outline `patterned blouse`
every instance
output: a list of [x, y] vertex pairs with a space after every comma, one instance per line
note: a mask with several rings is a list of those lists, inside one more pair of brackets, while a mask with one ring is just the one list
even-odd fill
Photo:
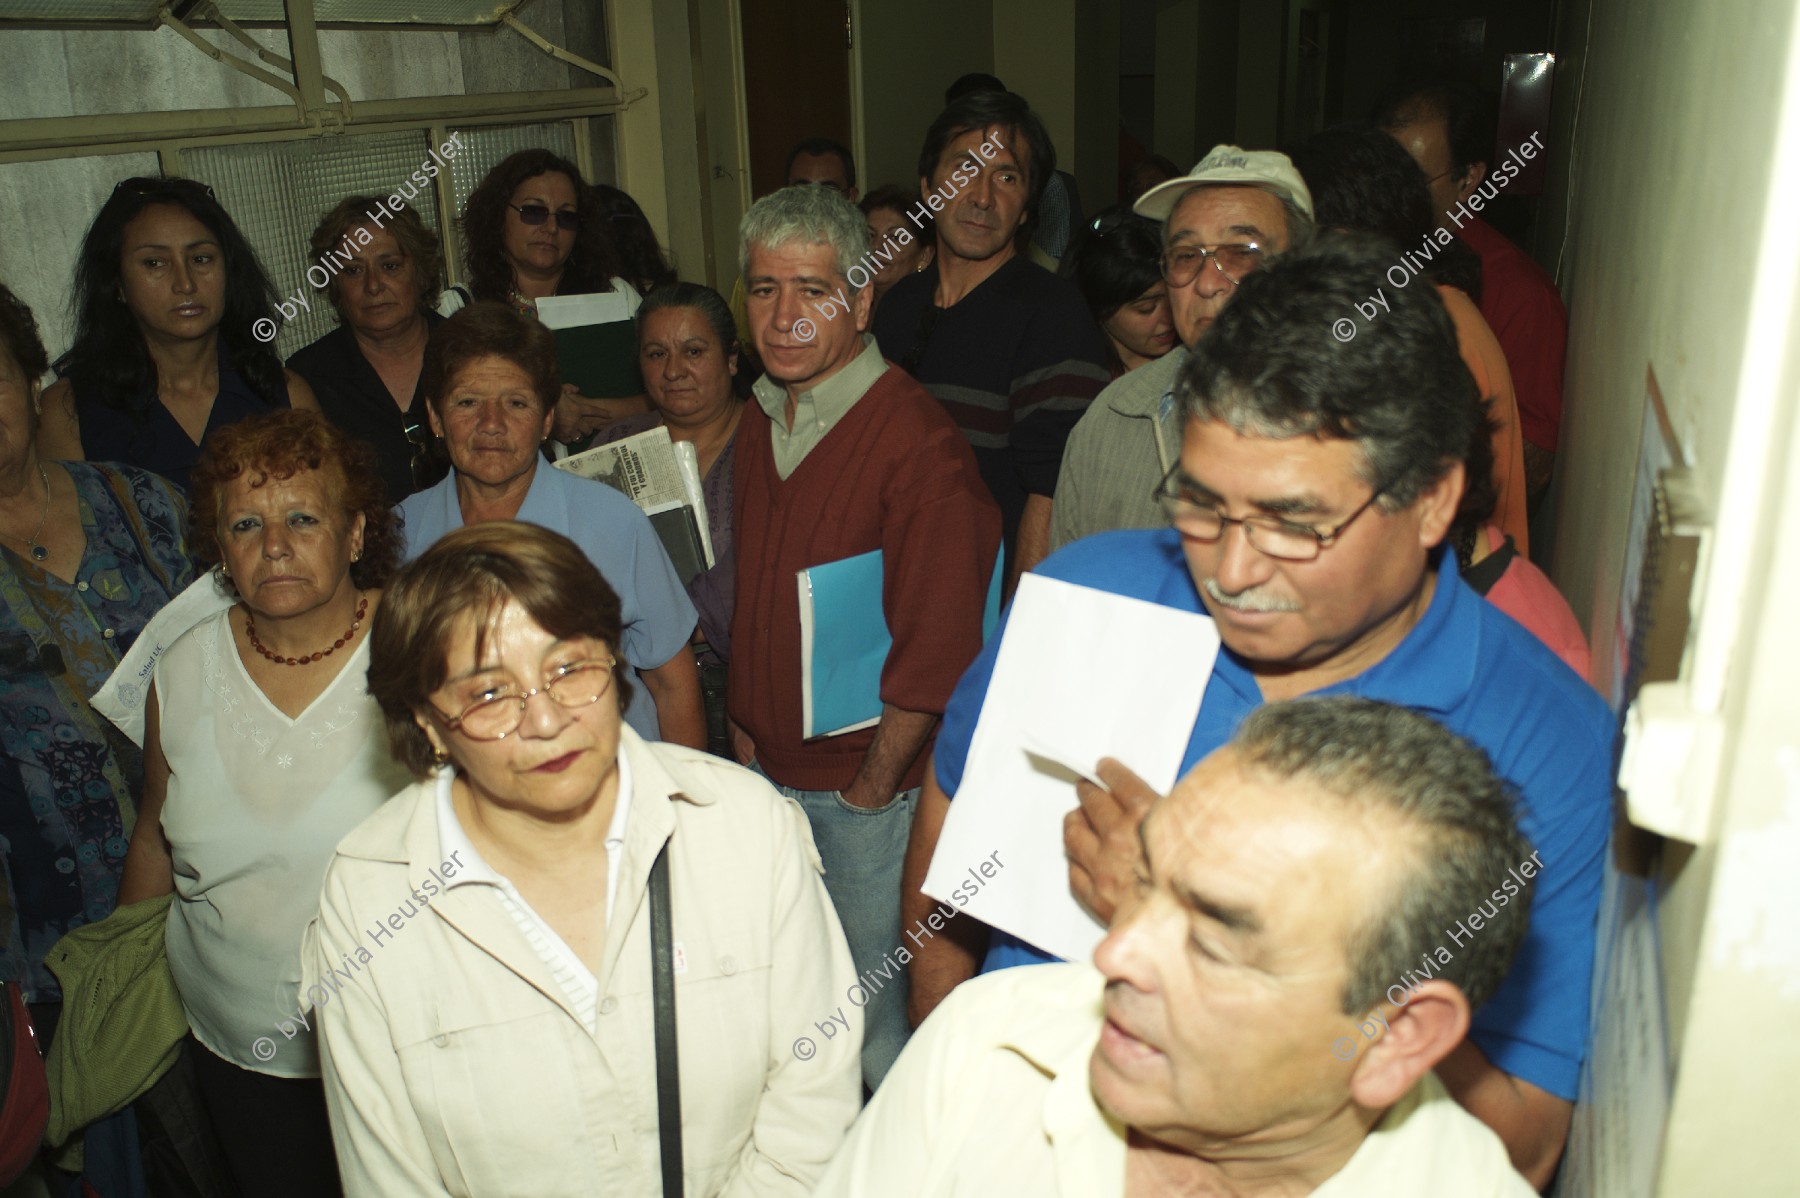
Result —
[[66, 932], [112, 912], [142, 782], [141, 752], [88, 704], [155, 613], [193, 580], [183, 535], [186, 504], [166, 479], [129, 465], [59, 462], [75, 483], [86, 544], [74, 584], [64, 582], [8, 547], [0, 556], [0, 852], [11, 910], [0, 927], [7, 939], [0, 953], [0, 978], [23, 982], [27, 1002], [57, 1001], [61, 988], [42, 962], [49, 948]]

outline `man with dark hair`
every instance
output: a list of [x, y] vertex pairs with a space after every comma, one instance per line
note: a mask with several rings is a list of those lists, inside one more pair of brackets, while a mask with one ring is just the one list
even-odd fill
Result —
[[1313, 233], [1312, 202], [1306, 185], [1285, 154], [1219, 145], [1185, 175], [1151, 188], [1134, 203], [1134, 212], [1161, 222], [1164, 250], [1162, 269], [1175, 329], [1181, 344], [1158, 360], [1114, 379], [1082, 417], [1069, 438], [1059, 478], [1050, 542], [1052, 551], [1084, 536], [1115, 529], [1160, 527], [1164, 522], [1153, 489], [1176, 459], [1180, 438], [1173, 387], [1188, 351], [1231, 299], [1241, 278], [1259, 266], [1306, 244]]
[[822, 137], [802, 139], [790, 152], [785, 169], [786, 185], [818, 185], [836, 191], [854, 204], [859, 197], [854, 160], [850, 150], [837, 141]]
[[[1374, 122], [1398, 140], [1425, 173], [1440, 224], [1474, 249], [1482, 261], [1480, 309], [1506, 354], [1516, 392], [1523, 436], [1528, 490], [1539, 494], [1550, 480], [1562, 416], [1562, 380], [1567, 334], [1567, 312], [1553, 279], [1530, 256], [1476, 214], [1518, 170], [1518, 162], [1507, 162], [1493, 173], [1495, 116], [1490, 102], [1475, 88], [1458, 81], [1434, 81], [1391, 88], [1376, 107]], [[1527, 159], [1535, 157], [1542, 145], [1535, 135], [1515, 150]]]
[[[1047, 172], [1042, 193], [1032, 208], [1030, 227], [1030, 246], [1043, 257], [1039, 264], [1054, 270], [1067, 251], [1076, 229], [1080, 227], [1084, 220], [1077, 181], [1068, 171], [1057, 169]], [[998, 78], [990, 74], [977, 72], [962, 75], [945, 90], [946, 107], [967, 96], [980, 92], [1004, 93], [1008, 90]]]
[[[1548, 865], [1518, 965], [1475, 1017], [1468, 1037], [1437, 1068], [1455, 1098], [1498, 1132], [1523, 1173], [1540, 1186], [1552, 1175], [1567, 1133], [1585, 1044], [1595, 920], [1610, 812], [1613, 721], [1602, 700], [1527, 631], [1467, 588], [1443, 545], [1464, 489], [1463, 458], [1483, 414], [1442, 303], [1429, 286], [1389, 287], [1389, 307], [1370, 319], [1358, 307], [1383, 284], [1394, 253], [1386, 241], [1335, 234], [1246, 277], [1210, 332], [1191, 349], [1177, 390], [1183, 417], [1180, 457], [1157, 491], [1172, 528], [1102, 533], [1058, 551], [1038, 571], [1057, 579], [1212, 617], [1223, 642], [1182, 762], [1191, 767], [1261, 703], [1309, 694], [1353, 694], [1423, 709], [1485, 750], [1524, 799], [1523, 826]], [[1097, 768], [1108, 789], [1082, 782], [1065, 833], [1072, 891], [1104, 922], [1130, 888], [1139, 821], [1154, 796], [1132, 773], [1109, 759]], [[962, 783], [974, 729], [1006, 634], [1003, 626], [963, 678], [947, 710], [908, 849], [902, 920], [929, 917], [937, 905], [919, 891], [950, 799]], [[986, 970], [1048, 958], [1002, 932], [989, 945], [967, 913], [923, 945], [911, 964], [915, 1023], [986, 955]]]
[[1232, 739], [1198, 765], [1144, 818], [1136, 884], [1093, 961], [992, 974], [961, 988], [923, 1026], [828, 1168], [819, 1192], [861, 1198], [1010, 1194], [1323, 1194], [1418, 1198], [1527, 1198], [1532, 1192], [1492, 1131], [1458, 1105], [1432, 1070], [1454, 1053], [1524, 937], [1539, 859], [1518, 829], [1509, 794], [1484, 754], [1426, 716], [1384, 702], [1335, 697], [1269, 704], [1247, 718]]
[[919, 159], [921, 199], [913, 220], [930, 214], [935, 220], [937, 256], [927, 269], [892, 286], [878, 310], [873, 329], [884, 356], [910, 372], [940, 400], [972, 445], [984, 478], [1001, 511], [1011, 577], [1037, 563], [1047, 551], [1052, 504], [1063, 450], [1069, 431], [1107, 379], [1105, 344], [1076, 287], [1018, 254], [1018, 230], [1032, 218], [1055, 161], [1055, 150], [1041, 121], [1018, 95], [976, 90], [955, 102], [929, 127]]

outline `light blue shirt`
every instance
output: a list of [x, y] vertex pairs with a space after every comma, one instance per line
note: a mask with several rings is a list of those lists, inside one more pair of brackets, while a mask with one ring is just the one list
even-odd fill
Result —
[[[665, 664], [691, 640], [698, 616], [647, 517], [629, 500], [607, 485], [579, 477], [539, 461], [516, 519], [550, 529], [573, 540], [620, 596], [622, 629], [617, 652], [625, 662], [641, 671]], [[406, 561], [411, 561], [443, 535], [464, 525], [452, 473], [435, 486], [406, 498], [401, 504], [407, 540]], [[639, 682], [624, 716], [628, 724], [647, 740], [660, 740], [657, 712], [647, 687]]]

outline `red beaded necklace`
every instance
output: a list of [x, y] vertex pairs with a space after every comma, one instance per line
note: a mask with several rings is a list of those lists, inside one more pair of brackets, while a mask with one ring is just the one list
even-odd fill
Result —
[[256, 634], [253, 615], [246, 612], [246, 631], [253, 648], [262, 656], [275, 663], [293, 666], [315, 662], [329, 656], [355, 636], [366, 614], [369, 599], [365, 596], [360, 600], [352, 626], [328, 648], [298, 657], [282, 657], [272, 652], [261, 643]]

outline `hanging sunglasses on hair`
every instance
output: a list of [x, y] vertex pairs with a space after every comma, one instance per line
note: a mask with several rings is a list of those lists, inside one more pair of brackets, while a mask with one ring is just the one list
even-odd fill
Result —
[[552, 214], [546, 206], [537, 204], [517, 205], [507, 204], [516, 211], [521, 222], [529, 226], [541, 226], [553, 215], [560, 231], [575, 231], [579, 228], [580, 217], [578, 212], [567, 210], [558, 211]]

